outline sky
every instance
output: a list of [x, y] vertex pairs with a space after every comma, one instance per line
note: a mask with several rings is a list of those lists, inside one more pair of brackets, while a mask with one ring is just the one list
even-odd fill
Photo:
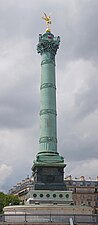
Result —
[[31, 168], [39, 150], [39, 125], [40, 95], [40, 63], [41, 59], [36, 50], [36, 46], [38, 43], [39, 34], [43, 34], [46, 28], [45, 21], [41, 19], [44, 11], [51, 16], [52, 23], [51, 26], [52, 33], [56, 36], [60, 36], [61, 40], [60, 47], [56, 56], [56, 75], [57, 97], [57, 127], [58, 151], [65, 159], [66, 166], [65, 171], [65, 177], [71, 174], [73, 178], [84, 175], [86, 179], [90, 179], [95, 180], [98, 175], [98, 0], [39, 0], [0, 0], [0, 191], [6, 192], [16, 184], [32, 174]]

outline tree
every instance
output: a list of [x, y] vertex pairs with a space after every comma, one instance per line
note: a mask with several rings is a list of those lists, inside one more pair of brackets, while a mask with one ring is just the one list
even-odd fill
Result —
[[4, 200], [5, 196], [3, 192], [0, 192], [0, 212], [1, 214], [4, 206]]
[[8, 204], [15, 205], [19, 205], [20, 201], [20, 199], [16, 196], [8, 194], [4, 194], [3, 192], [0, 192], [0, 213], [3, 213], [3, 209], [4, 207], [10, 205]]

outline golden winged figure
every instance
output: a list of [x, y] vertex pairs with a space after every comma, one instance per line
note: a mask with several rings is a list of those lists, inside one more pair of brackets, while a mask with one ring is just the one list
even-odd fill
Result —
[[50, 29], [51, 19], [49, 15], [48, 17], [46, 13], [44, 13], [44, 17], [41, 18], [44, 19], [46, 22], [47, 27], [46, 32], [50, 32], [51, 30]]

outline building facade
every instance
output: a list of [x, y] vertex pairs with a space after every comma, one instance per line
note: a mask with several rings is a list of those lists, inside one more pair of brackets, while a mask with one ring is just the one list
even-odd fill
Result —
[[73, 180], [71, 176], [70, 176], [66, 178], [65, 177], [65, 182], [68, 189], [68, 190], [72, 191], [73, 195], [73, 200], [75, 205], [83, 205], [90, 206], [96, 209], [97, 211], [98, 203], [98, 178], [97, 176], [96, 180], [90, 180], [92, 179], [86, 180], [84, 176], [82, 176], [78, 179], [79, 178], [74, 179]]
[[[68, 191], [72, 191], [73, 204], [77, 206], [82, 206], [84, 205], [93, 207], [96, 213], [98, 210], [98, 177], [94, 180], [88, 179], [90, 180], [85, 179], [84, 176], [79, 177], [81, 178], [76, 178], [74, 179], [70, 176], [69, 176], [64, 179], [64, 180], [66, 187]], [[31, 178], [27, 178], [21, 182], [19, 183], [11, 189], [9, 191], [10, 194], [13, 194], [19, 196], [19, 197], [22, 201], [26, 201], [26, 196], [28, 192], [28, 191], [33, 189], [34, 182], [32, 178], [31, 176]]]

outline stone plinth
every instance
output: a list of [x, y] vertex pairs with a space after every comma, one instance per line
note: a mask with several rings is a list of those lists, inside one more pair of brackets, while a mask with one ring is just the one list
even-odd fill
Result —
[[[36, 205], [32, 204], [31, 206], [13, 206], [5, 207], [4, 209], [5, 221], [10, 223], [11, 222], [16, 223], [14, 222], [21, 223], [26, 222], [30, 223], [34, 225], [35, 223], [39, 224], [44, 223], [49, 224], [47, 223], [51, 222], [55, 224], [62, 224], [62, 222], [66, 224], [68, 223], [70, 218], [75, 218], [74, 216], [76, 215], [82, 218], [84, 217], [85, 221], [85, 222], [91, 220], [92, 220], [92, 208], [90, 207], [83, 206], [83, 207], [67, 205], [63, 204], [54, 205], [50, 204], [44, 204]], [[85, 220], [87, 219], [89, 215], [89, 219]], [[86, 219], [85, 216], [85, 214], [86, 215]], [[77, 218], [79, 219], [78, 217]]]
[[4, 214], [23, 214], [28, 213], [34, 215], [43, 215], [47, 214], [45, 215], [52, 214], [50, 215], [55, 214], [63, 215], [66, 214], [64, 215], [73, 214], [71, 215], [78, 214], [76, 215], [80, 214], [84, 215], [86, 214], [90, 215], [91, 214], [92, 216], [92, 209], [91, 207], [83, 206], [77, 206], [62, 204], [54, 205], [56, 204], [41, 204], [39, 205], [35, 204], [31, 204], [33, 205], [23, 206], [12, 206], [4, 207]]
[[54, 204], [69, 204], [73, 203], [72, 196], [72, 191], [60, 191], [44, 190], [30, 190], [27, 195], [27, 200], [25, 204], [28, 205], [36, 203], [43, 204], [41, 203], [45, 204], [45, 203], [53, 205]]

